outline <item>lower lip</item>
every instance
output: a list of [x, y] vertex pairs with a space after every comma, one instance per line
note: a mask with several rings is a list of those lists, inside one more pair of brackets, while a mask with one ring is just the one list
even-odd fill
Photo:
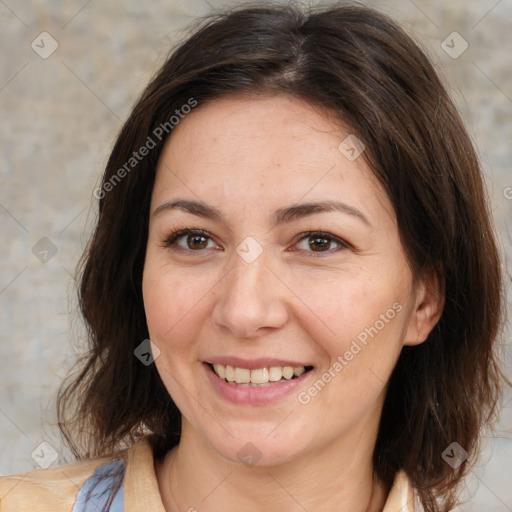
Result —
[[216, 392], [222, 397], [232, 402], [242, 404], [260, 405], [275, 402], [292, 393], [307, 379], [308, 379], [313, 370], [305, 372], [300, 376], [286, 381], [278, 382], [269, 386], [255, 387], [247, 387], [230, 384], [216, 374], [207, 363], [202, 363], [208, 378]]

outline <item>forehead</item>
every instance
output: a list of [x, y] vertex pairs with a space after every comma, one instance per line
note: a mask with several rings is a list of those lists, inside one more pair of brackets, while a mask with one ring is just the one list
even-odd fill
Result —
[[305, 162], [310, 159], [320, 159], [319, 165], [333, 160], [325, 152], [326, 146], [335, 144], [345, 130], [331, 120], [332, 115], [298, 99], [287, 95], [276, 96], [232, 96], [214, 100], [196, 108], [179, 123], [172, 132], [165, 149], [167, 154], [172, 153], [176, 159], [180, 159], [186, 153], [193, 150], [194, 159], [206, 158], [214, 164], [245, 163], [252, 168], [260, 168], [264, 165]]
[[195, 196], [223, 208], [237, 202], [244, 202], [247, 206], [259, 204], [263, 208], [271, 203], [278, 208], [283, 205], [304, 200], [344, 200], [356, 207], [364, 209], [377, 219], [384, 213], [393, 218], [393, 210], [387, 196], [362, 157], [356, 157], [362, 147], [349, 128], [343, 126], [332, 113], [290, 95], [272, 96], [236, 96], [214, 100], [196, 108], [182, 119], [174, 129], [165, 146], [159, 161], [152, 202], [168, 200], [170, 196]]

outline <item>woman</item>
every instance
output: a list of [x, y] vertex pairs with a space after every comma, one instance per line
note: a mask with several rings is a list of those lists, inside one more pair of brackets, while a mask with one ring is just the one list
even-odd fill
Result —
[[100, 199], [98, 224], [83, 261], [80, 292], [81, 308], [90, 332], [91, 350], [80, 373], [59, 394], [60, 427], [79, 463], [4, 478], [0, 483], [3, 511], [36, 510], [283, 511], [448, 511], [455, 505], [457, 487], [476, 456], [480, 428], [494, 418], [502, 376], [494, 350], [503, 312], [500, 263], [477, 157], [455, 108], [426, 56], [396, 24], [376, 11], [358, 6], [333, 7], [306, 14], [291, 6], [243, 8], [212, 18], [175, 50], [145, 90], [118, 137], [96, 196]]

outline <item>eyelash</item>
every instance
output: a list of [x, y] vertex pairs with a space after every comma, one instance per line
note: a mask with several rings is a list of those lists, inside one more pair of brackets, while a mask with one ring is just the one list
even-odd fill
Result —
[[[298, 243], [305, 239], [316, 237], [325, 239], [331, 242], [337, 243], [341, 246], [334, 250], [322, 251], [318, 252], [299, 250], [309, 257], [320, 258], [327, 253], [327, 255], [344, 250], [353, 248], [348, 242], [347, 242], [329, 233], [321, 231], [308, 231], [301, 234], [299, 239], [294, 243]], [[171, 249], [172, 251], [185, 253], [203, 252], [205, 249], [196, 250], [184, 249], [175, 245], [179, 239], [187, 235], [202, 236], [211, 240], [212, 238], [208, 232], [202, 229], [188, 228], [172, 232], [165, 240], [162, 247]]]

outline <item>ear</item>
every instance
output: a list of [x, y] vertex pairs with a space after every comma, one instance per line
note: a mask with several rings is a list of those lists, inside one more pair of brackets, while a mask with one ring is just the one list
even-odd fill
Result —
[[441, 317], [443, 311], [445, 300], [445, 285], [444, 280], [440, 278], [439, 274], [433, 270], [426, 272], [416, 287], [414, 292], [416, 299], [414, 310], [411, 314], [407, 331], [404, 340], [404, 345], [413, 346], [424, 342]]

